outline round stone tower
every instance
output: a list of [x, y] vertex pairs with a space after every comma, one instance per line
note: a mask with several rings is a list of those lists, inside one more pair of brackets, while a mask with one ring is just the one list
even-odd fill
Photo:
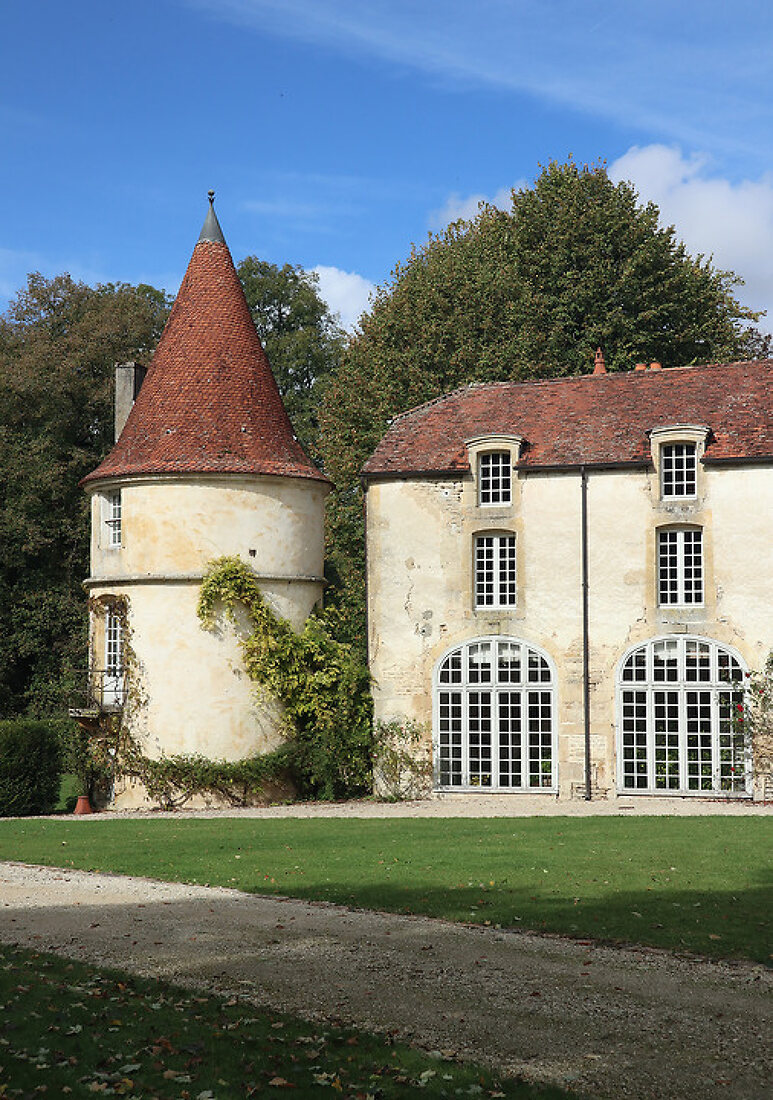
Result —
[[[276, 747], [281, 740], [280, 715], [271, 700], [258, 700], [242, 668], [237, 634], [229, 629], [217, 634], [203, 630], [195, 613], [200, 586], [209, 561], [224, 555], [237, 556], [252, 567], [272, 608], [299, 629], [322, 594], [324, 500], [330, 486], [295, 438], [212, 205], [209, 211], [168, 321], [129, 416], [111, 453], [83, 482], [92, 499], [91, 575], [85, 583], [90, 594], [92, 689], [99, 713], [119, 712], [128, 731], [148, 756], [199, 753], [211, 759], [237, 759]], [[118, 783], [113, 797], [120, 806], [143, 800], [144, 792]]]

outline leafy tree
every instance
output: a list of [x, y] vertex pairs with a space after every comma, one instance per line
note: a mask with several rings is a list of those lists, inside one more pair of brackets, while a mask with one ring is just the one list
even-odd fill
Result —
[[608, 370], [629, 370], [635, 362], [657, 360], [668, 366], [756, 356], [765, 345], [750, 324], [760, 316], [741, 306], [733, 293], [740, 280], [732, 274], [715, 270], [707, 258], [689, 256], [672, 227], [661, 228], [655, 204], [640, 205], [630, 183], [613, 184], [602, 165], [581, 167], [571, 162], [544, 167], [534, 186], [513, 192], [510, 212], [483, 205], [476, 219], [456, 222], [412, 252], [378, 293], [325, 393], [320, 414], [321, 444], [325, 468], [338, 487], [331, 503], [328, 563], [344, 635], [354, 640], [365, 638], [362, 502], [357, 473], [394, 415], [470, 381], [514, 380], [586, 373], [597, 346], [603, 347]]
[[299, 439], [315, 458], [319, 459], [317, 411], [324, 386], [343, 349], [344, 335], [324, 301], [319, 297], [317, 274], [289, 264], [280, 267], [249, 255], [236, 266], [255, 325], [269, 359], [289, 416]]
[[164, 293], [146, 285], [108, 284], [91, 288], [64, 274], [48, 280], [35, 272], [0, 319], [0, 650], [0, 715], [62, 713], [67, 689], [86, 662], [86, 613], [82, 581], [88, 570], [89, 518], [79, 479], [93, 469], [112, 445], [114, 362], [133, 358], [148, 359], [162, 329], [170, 305]]

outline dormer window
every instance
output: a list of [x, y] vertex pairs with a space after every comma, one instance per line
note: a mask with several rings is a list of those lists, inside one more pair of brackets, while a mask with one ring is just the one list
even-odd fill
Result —
[[478, 496], [480, 505], [507, 504], [511, 503], [511, 472], [512, 460], [510, 451], [482, 452], [478, 458]]
[[703, 456], [710, 429], [706, 425], [670, 424], [652, 429], [649, 434], [653, 461], [658, 476], [660, 501], [666, 504], [694, 501], [698, 498], [700, 486], [699, 461]]
[[697, 448], [694, 442], [665, 443], [661, 447], [660, 460], [661, 492], [662, 498], [695, 498], [697, 491]]

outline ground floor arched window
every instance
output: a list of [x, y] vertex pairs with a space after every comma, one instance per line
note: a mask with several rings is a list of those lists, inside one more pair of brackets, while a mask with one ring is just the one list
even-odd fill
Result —
[[437, 666], [434, 686], [436, 783], [440, 789], [551, 790], [556, 788], [555, 706], [555, 675], [551, 662], [543, 652], [512, 637], [478, 638], [449, 651]]
[[727, 647], [702, 637], [672, 636], [652, 640], [628, 652], [618, 666], [618, 702], [617, 747], [619, 788], [630, 792], [668, 794], [717, 794], [746, 793], [751, 786], [751, 758], [743, 726], [743, 679], [746, 670], [739, 655]]

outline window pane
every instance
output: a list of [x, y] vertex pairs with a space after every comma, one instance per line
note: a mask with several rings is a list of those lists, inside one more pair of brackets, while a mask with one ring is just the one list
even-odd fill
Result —
[[469, 763], [469, 781], [471, 786], [492, 786], [492, 708], [490, 692], [470, 692], [468, 699]]
[[478, 498], [480, 504], [509, 503], [511, 499], [511, 460], [509, 451], [484, 453], [479, 456], [478, 467], [478, 483], [479, 487]]
[[442, 664], [439, 674], [439, 682], [445, 684], [449, 683], [454, 684], [461, 683], [462, 677], [462, 654], [461, 650], [457, 650], [448, 656]]
[[707, 644], [688, 639], [685, 646], [685, 677], [687, 681], [710, 681], [711, 675], [710, 648]]
[[661, 446], [661, 489], [663, 497], [694, 497], [696, 493], [697, 452], [695, 443], [674, 443]]
[[498, 660], [498, 671], [497, 678], [499, 683], [519, 683], [521, 679], [521, 648], [518, 644], [510, 642], [499, 642], [497, 646]]
[[702, 528], [669, 528], [658, 531], [658, 585], [659, 601], [661, 605], [694, 605], [703, 603], [702, 534]]
[[679, 693], [675, 691], [655, 691], [653, 699], [654, 742], [655, 788], [678, 789], [680, 785], [679, 764]]
[[461, 692], [442, 691], [439, 695], [439, 757], [438, 778], [440, 786], [457, 786], [462, 784], [462, 697]]
[[499, 602], [500, 606], [514, 605], [516, 601], [515, 537], [513, 535], [498, 537], [498, 568], [499, 590]]
[[499, 787], [520, 787], [522, 783], [521, 692], [500, 692], [498, 698], [499, 765]]
[[470, 683], [490, 683], [492, 678], [491, 658], [491, 642], [470, 644], [468, 651], [468, 678]]
[[107, 544], [111, 547], [120, 547], [122, 540], [122, 509], [121, 494], [120, 490], [106, 495], [104, 505], [105, 524], [107, 531]]
[[489, 606], [494, 604], [495, 593], [494, 580], [495, 571], [494, 554], [494, 536], [478, 536], [475, 541], [475, 598], [476, 606]]
[[699, 604], [703, 602], [702, 546], [702, 531], [698, 529], [689, 529], [677, 533], [682, 537], [684, 545], [684, 603], [689, 604]]
[[653, 678], [656, 682], [663, 681], [676, 681], [678, 677], [678, 639], [672, 639], [656, 642], [653, 647]]
[[[467, 643], [446, 656], [438, 670], [437, 709], [437, 778], [440, 787], [464, 787], [506, 790], [552, 789], [555, 780], [553, 743], [554, 731], [552, 716], [554, 695], [550, 666], [542, 655], [516, 639], [490, 638]], [[458, 688], [451, 690], [447, 687], [457, 677]]]
[[[744, 725], [743, 669], [736, 658], [716, 642], [686, 637], [653, 639], [630, 654], [620, 669], [621, 701], [618, 741], [622, 789], [704, 794], [743, 793], [748, 790], [751, 777], [748, 737]], [[638, 668], [645, 670], [644, 678], [633, 687]]]

